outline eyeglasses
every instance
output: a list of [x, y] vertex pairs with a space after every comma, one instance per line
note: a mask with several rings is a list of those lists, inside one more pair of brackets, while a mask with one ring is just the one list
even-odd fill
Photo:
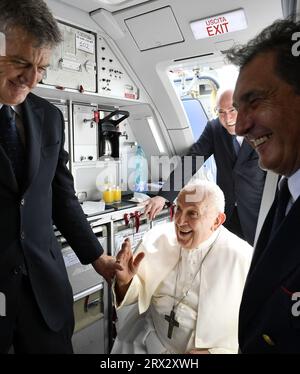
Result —
[[218, 115], [218, 116], [222, 117], [235, 115], [237, 112], [237, 110], [233, 107], [227, 110], [217, 108], [216, 111]]

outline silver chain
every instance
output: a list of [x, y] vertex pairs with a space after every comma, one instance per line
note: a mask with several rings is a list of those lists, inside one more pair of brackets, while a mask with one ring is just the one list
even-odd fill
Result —
[[186, 298], [193, 287], [194, 280], [195, 280], [202, 267], [203, 263], [210, 252], [216, 241], [218, 237], [220, 232], [219, 232], [217, 236], [213, 242], [209, 247], [208, 250], [205, 255], [200, 264], [198, 269], [195, 274], [187, 291], [185, 291], [182, 297], [175, 303], [177, 291], [177, 286], [179, 270], [179, 264], [181, 259], [182, 253], [182, 247], [180, 247], [180, 250], [179, 259], [177, 263], [177, 271], [175, 285], [175, 289], [174, 302], [172, 310], [175, 311], [175, 310], [185, 298], [185, 296]]

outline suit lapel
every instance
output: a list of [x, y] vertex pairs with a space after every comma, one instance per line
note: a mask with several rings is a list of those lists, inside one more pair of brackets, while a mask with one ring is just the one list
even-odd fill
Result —
[[246, 300], [246, 305], [243, 311], [242, 323], [246, 324], [260, 307], [263, 305], [268, 298], [281, 284], [284, 280], [300, 263], [300, 252], [298, 246], [298, 234], [300, 218], [300, 198], [298, 198], [285, 219], [279, 227], [272, 239], [268, 242], [271, 231], [273, 218], [275, 211], [275, 202], [273, 205], [267, 217], [258, 241], [244, 291], [241, 311]]
[[27, 176], [25, 180], [25, 189], [29, 186], [37, 173], [40, 161], [41, 138], [42, 122], [43, 124], [44, 113], [43, 109], [35, 106], [29, 96], [22, 105], [23, 117], [23, 121], [25, 130], [26, 138], [26, 149], [28, 157], [28, 167]]
[[0, 144], [0, 171], [1, 169], [0, 178], [0, 184], [7, 187], [9, 190], [13, 189], [13, 191], [17, 193], [19, 192], [19, 188], [12, 167], [11, 163], [2, 146]]
[[269, 237], [270, 233], [271, 233], [273, 221], [276, 209], [277, 199], [275, 199], [266, 217], [262, 228], [255, 248], [251, 264], [251, 267], [249, 273], [254, 269], [257, 263], [261, 258], [268, 245]]
[[256, 151], [249, 145], [245, 139], [244, 139], [242, 143], [241, 147], [239, 151], [237, 159], [236, 164], [242, 164], [245, 160], [249, 159], [250, 155]]
[[236, 157], [232, 141], [232, 137], [222, 125], [220, 122], [219, 123], [221, 130], [221, 134], [220, 138], [223, 143], [229, 158], [231, 159], [233, 165], [234, 165], [236, 161]]

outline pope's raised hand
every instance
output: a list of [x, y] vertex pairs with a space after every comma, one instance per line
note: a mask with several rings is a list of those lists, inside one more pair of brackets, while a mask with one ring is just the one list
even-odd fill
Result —
[[134, 256], [132, 252], [130, 240], [127, 237], [123, 243], [121, 249], [116, 257], [116, 261], [122, 266], [122, 270], [116, 270], [116, 281], [119, 286], [124, 286], [129, 284], [136, 273], [141, 262], [145, 255], [142, 251], [135, 256]]

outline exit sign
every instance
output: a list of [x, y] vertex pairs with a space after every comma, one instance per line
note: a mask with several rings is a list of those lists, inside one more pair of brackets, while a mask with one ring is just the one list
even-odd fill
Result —
[[247, 28], [247, 23], [245, 14], [243, 9], [239, 9], [234, 11], [228, 12], [222, 14], [216, 15], [203, 19], [194, 21], [190, 23], [194, 36], [197, 39], [209, 38], [212, 37], [225, 34], [236, 31], [242, 30]]

